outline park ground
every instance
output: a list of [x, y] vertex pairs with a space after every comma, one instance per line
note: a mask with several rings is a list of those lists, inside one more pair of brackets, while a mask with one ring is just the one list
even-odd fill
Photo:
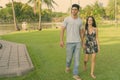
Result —
[[[2, 40], [6, 40], [10, 41], [15, 42], [26, 44], [28, 51], [33, 63], [34, 67], [35, 67], [34, 70], [27, 74], [23, 76], [18, 77], [14, 77], [0, 78], [0, 80], [73, 80], [72, 77], [72, 72], [68, 74], [64, 72], [65, 66], [65, 60], [66, 56], [65, 51], [66, 53], [65, 48], [60, 48], [59, 43], [60, 30], [58, 29], [46, 29], [48, 30], [38, 31], [25, 31], [15, 32], [8, 34], [0, 36]], [[97, 54], [96, 64], [95, 73], [97, 77], [96, 80], [120, 80], [120, 40], [120, 30], [119, 26], [117, 27], [115, 27], [113, 23], [113, 25], [105, 24], [107, 25], [99, 25], [99, 37], [101, 50], [100, 53]], [[83, 70], [83, 62], [84, 54], [82, 48], [81, 51], [81, 55], [79, 71], [80, 72], [79, 74], [83, 80], [93, 80], [90, 76], [90, 59], [88, 65], [88, 69], [85, 73]], [[73, 69], [73, 66], [70, 67]]]

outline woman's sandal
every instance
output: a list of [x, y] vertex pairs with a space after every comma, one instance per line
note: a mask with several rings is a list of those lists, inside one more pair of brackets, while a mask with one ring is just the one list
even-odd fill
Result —
[[96, 76], [93, 74], [91, 74], [91, 77], [94, 79], [96, 79]]

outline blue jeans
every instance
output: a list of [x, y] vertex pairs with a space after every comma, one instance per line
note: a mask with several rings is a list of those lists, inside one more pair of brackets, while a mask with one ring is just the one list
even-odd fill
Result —
[[79, 41], [78, 43], [67, 43], [66, 46], [66, 52], [67, 50], [66, 59], [66, 67], [70, 67], [72, 61], [73, 55], [74, 57], [74, 64], [73, 75], [78, 75], [78, 70], [80, 59], [80, 49], [81, 45]]

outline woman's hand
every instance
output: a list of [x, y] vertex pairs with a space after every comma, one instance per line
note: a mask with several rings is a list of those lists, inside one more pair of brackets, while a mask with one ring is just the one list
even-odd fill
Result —
[[100, 46], [98, 46], [98, 54], [100, 51]]
[[87, 48], [86, 47], [84, 43], [82, 45], [83, 49]]

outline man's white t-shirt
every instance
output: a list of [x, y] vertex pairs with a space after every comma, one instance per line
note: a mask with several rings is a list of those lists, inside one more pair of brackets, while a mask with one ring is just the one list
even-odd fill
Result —
[[75, 19], [70, 16], [68, 17], [66, 17], [63, 22], [63, 25], [62, 26], [66, 28], [66, 34], [67, 40], [66, 41], [67, 43], [71, 43], [80, 42], [81, 41], [80, 36], [80, 29], [82, 29], [82, 21], [79, 17]]

